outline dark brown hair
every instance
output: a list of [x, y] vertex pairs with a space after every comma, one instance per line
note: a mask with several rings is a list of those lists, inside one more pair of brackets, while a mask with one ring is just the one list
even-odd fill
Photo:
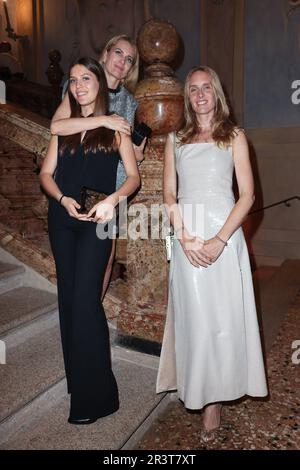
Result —
[[212, 121], [212, 137], [218, 146], [223, 146], [227, 147], [231, 145], [233, 139], [237, 133], [237, 126], [231, 121], [229, 108], [226, 99], [219, 77], [214, 70], [207, 66], [199, 66], [191, 69], [187, 76], [184, 89], [184, 102], [185, 106], [184, 110], [185, 122], [182, 129], [177, 134], [179, 139], [180, 145], [191, 142], [193, 138], [198, 132], [198, 125], [195, 112], [192, 108], [189, 97], [189, 84], [191, 77], [194, 73], [199, 71], [207, 73], [210, 77], [215, 96], [216, 102], [214, 114]]
[[[109, 99], [108, 88], [105, 74], [101, 65], [95, 60], [88, 57], [83, 57], [71, 64], [69, 71], [69, 78], [72, 68], [76, 65], [82, 65], [95, 75], [99, 83], [99, 90], [96, 98], [93, 116], [108, 115], [109, 103]], [[116, 150], [116, 145], [115, 134], [113, 130], [104, 127], [100, 127], [95, 129], [86, 131], [83, 146], [85, 153], [90, 152], [96, 153], [99, 149], [108, 152]], [[78, 133], [67, 136], [65, 136], [64, 141], [60, 149], [60, 154], [62, 154], [65, 148], [68, 148], [73, 155], [78, 147], [79, 147], [81, 139], [81, 133]], [[72, 94], [69, 85], [68, 94], [70, 102], [71, 113], [70, 118], [81, 117], [81, 108], [80, 106]]]

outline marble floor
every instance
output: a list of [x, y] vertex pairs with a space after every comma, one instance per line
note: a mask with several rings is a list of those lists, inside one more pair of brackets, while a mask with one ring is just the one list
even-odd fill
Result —
[[[230, 450], [293, 450], [300, 449], [300, 288], [295, 301], [290, 308], [281, 326], [280, 331], [267, 357], [267, 364], [269, 388], [270, 393], [268, 398], [263, 400], [243, 399], [238, 402], [226, 404], [223, 408], [222, 417], [223, 424], [215, 439], [207, 443], [201, 443], [200, 434], [202, 419], [201, 412], [188, 412], [178, 400], [171, 402], [167, 409], [154, 423], [137, 445], [135, 449], [154, 450], [184, 450], [197, 449]], [[293, 342], [298, 341], [297, 348], [293, 348]]]

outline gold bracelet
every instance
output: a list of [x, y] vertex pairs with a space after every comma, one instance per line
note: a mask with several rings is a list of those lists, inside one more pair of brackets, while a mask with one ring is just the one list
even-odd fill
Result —
[[225, 241], [222, 239], [217, 235], [215, 235], [215, 238], [222, 242], [226, 247], [228, 245], [227, 241]]

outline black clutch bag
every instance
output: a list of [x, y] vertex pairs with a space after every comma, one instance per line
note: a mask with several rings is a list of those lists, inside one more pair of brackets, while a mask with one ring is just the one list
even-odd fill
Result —
[[108, 194], [103, 193], [84, 186], [81, 190], [80, 197], [80, 204], [81, 206], [78, 212], [83, 213], [88, 213], [93, 206], [108, 197]]
[[144, 123], [142, 121], [141, 123], [137, 125], [132, 134], [132, 141], [135, 145], [139, 146], [142, 142], [145, 137], [149, 137], [151, 135], [152, 129]]

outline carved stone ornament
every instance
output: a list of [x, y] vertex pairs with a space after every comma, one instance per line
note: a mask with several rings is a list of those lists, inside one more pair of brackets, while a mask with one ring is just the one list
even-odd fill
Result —
[[166, 135], [170, 132], [181, 127], [183, 116], [183, 84], [174, 76], [174, 72], [169, 64], [175, 59], [179, 46], [179, 38], [175, 27], [169, 22], [155, 19], [151, 19], [143, 25], [138, 34], [138, 46], [141, 58], [147, 65], [145, 69], [145, 79], [139, 82], [136, 91], [135, 96], [139, 104], [137, 111], [137, 121], [144, 122], [152, 128], [152, 137], [151, 141], [152, 145], [165, 139]]

